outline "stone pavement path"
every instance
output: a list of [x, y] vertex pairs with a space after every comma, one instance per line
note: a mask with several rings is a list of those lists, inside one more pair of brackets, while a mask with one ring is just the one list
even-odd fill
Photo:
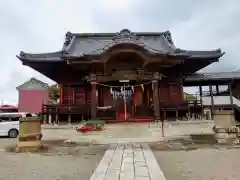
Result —
[[151, 150], [147, 144], [113, 144], [106, 152], [92, 176], [90, 180], [166, 180], [164, 175], [161, 170]]

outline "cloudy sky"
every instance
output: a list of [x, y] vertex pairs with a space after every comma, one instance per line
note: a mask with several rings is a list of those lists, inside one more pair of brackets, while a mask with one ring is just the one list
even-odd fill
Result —
[[67, 31], [76, 32], [117, 32], [125, 27], [133, 31], [163, 31], [170, 30], [177, 47], [187, 49], [211, 49], [222, 48], [226, 53], [219, 63], [214, 64], [203, 70], [206, 71], [227, 71], [240, 69], [239, 59], [240, 37], [240, 0], [203, 0], [199, 1], [187, 0], [150, 0], [146, 1], [134, 0], [43, 0], [0, 0], [0, 35], [1, 39], [0, 48], [1, 53], [0, 64], [1, 83], [0, 86], [0, 100], [4, 100], [7, 103], [17, 103], [17, 92], [15, 87], [21, 84], [33, 76], [49, 83], [52, 81], [27, 67], [22, 66], [16, 56], [21, 50], [34, 53], [55, 51], [61, 49], [64, 40], [64, 36]]

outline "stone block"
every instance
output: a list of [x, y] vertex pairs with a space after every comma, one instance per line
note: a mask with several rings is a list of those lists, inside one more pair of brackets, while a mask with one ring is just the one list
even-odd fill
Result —
[[123, 156], [123, 151], [115, 151], [114, 156], [113, 154], [113, 159], [111, 160], [121, 160]]
[[231, 127], [236, 125], [236, 123], [233, 110], [220, 110], [222, 111], [217, 110], [215, 111], [214, 112], [214, 124], [216, 127], [217, 128], [231, 128]]
[[133, 171], [132, 173], [126, 172], [128, 173], [120, 173], [120, 179], [118, 180], [135, 180]]
[[110, 144], [109, 149], [116, 149], [117, 148], [117, 144]]
[[228, 133], [228, 138], [231, 139], [236, 139], [237, 138], [237, 134], [235, 133]]
[[107, 172], [105, 177], [104, 180], [118, 180], [120, 175], [120, 170], [108, 170], [108, 172]]
[[126, 144], [125, 147], [125, 149], [132, 149], [133, 147], [133, 145], [131, 144]]
[[217, 139], [217, 142], [220, 144], [239, 144], [239, 139], [235, 138], [236, 139]]
[[127, 165], [125, 165], [121, 167], [121, 173], [134, 172], [134, 166], [132, 165], [133, 166]]
[[228, 133], [215, 133], [216, 140], [217, 139], [224, 139], [228, 138]]
[[145, 160], [143, 156], [142, 157], [138, 156], [140, 157], [136, 156], [138, 157], [134, 157], [134, 162], [145, 162]]
[[133, 180], [150, 180], [150, 178], [148, 177], [135, 177], [135, 179]]
[[133, 163], [133, 158], [132, 157], [130, 158], [123, 158], [122, 161], [123, 164], [129, 163]]
[[146, 165], [145, 161], [136, 161], [135, 163], [134, 161], [134, 166], [137, 167], [145, 167]]
[[149, 149], [149, 148], [148, 144], [144, 143], [142, 144], [141, 145], [142, 149]]
[[225, 138], [221, 139], [217, 139], [217, 143], [222, 144], [227, 144], [228, 142], [229, 141]]
[[138, 177], [149, 177], [149, 173], [147, 167], [136, 167], [135, 170], [135, 176]]
[[94, 172], [93, 175], [92, 175], [90, 180], [104, 180], [105, 174], [106, 173], [100, 173]]
[[133, 144], [133, 147], [134, 149], [141, 148], [140, 144]]
[[121, 162], [117, 163], [119, 162], [115, 163], [111, 163], [108, 168], [108, 169], [113, 170], [120, 170], [121, 168]]
[[232, 144], [239, 144], [240, 142], [240, 140], [237, 138], [233, 140]]
[[228, 128], [216, 128], [215, 126], [214, 131], [216, 133], [228, 133]]

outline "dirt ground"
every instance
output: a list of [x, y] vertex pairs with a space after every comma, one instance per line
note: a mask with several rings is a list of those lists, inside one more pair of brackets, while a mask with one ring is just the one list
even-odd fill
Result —
[[51, 141], [43, 141], [45, 148], [41, 152], [33, 153], [15, 153], [3, 151], [3, 146], [12, 144], [15, 140], [10, 140], [0, 139], [0, 145], [1, 149], [0, 154], [0, 180], [51, 180], [89, 180], [93, 172], [101, 160], [104, 153], [108, 146], [104, 145], [87, 146], [74, 144], [66, 144], [63, 140]]
[[150, 146], [153, 151], [158, 162], [162, 170], [165, 175], [167, 180], [240, 180], [240, 173], [239, 169], [240, 165], [240, 159], [239, 155], [240, 151], [240, 146], [226, 145], [218, 145], [210, 138], [204, 139], [198, 138], [202, 140], [187, 140], [179, 139], [167, 142], [151, 143]]

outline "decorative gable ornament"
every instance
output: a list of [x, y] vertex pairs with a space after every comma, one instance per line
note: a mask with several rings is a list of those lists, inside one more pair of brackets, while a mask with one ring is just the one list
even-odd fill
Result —
[[128, 29], [124, 29], [122, 30], [118, 33], [117, 34], [117, 35], [113, 37], [113, 40], [126, 39], [133, 40], [137, 40], [141, 37], [136, 36], [136, 34], [132, 32]]
[[73, 36], [71, 32], [67, 32], [65, 35], [65, 40], [64, 44], [66, 45], [70, 44], [71, 41]]

